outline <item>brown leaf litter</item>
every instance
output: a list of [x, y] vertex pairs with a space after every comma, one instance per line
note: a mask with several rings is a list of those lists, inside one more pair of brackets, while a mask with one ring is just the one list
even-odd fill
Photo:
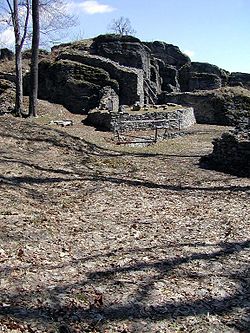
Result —
[[1, 163], [0, 168], [1, 203], [0, 218], [0, 332], [228, 332], [249, 332], [250, 327], [249, 316], [250, 305], [249, 288], [250, 277], [249, 272], [250, 220], [249, 199], [250, 180], [199, 168], [199, 157], [212, 150], [211, 140], [215, 136], [219, 136], [225, 128], [214, 126], [197, 125], [191, 135], [157, 143], [147, 147], [135, 147], [117, 146], [111, 133], [97, 132], [81, 123], [82, 117], [70, 115], [63, 109], [60, 118], [73, 119], [73, 126], [62, 128], [49, 124], [51, 118], [45, 113], [36, 120], [23, 120], [5, 116], [0, 118]]

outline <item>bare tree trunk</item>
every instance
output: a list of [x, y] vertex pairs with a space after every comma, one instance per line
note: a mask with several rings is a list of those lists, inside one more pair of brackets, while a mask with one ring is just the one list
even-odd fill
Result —
[[6, 0], [9, 10], [10, 10], [12, 22], [14, 30], [15, 38], [15, 56], [16, 78], [16, 93], [15, 108], [14, 113], [19, 116], [22, 116], [23, 110], [23, 90], [22, 67], [22, 48], [26, 37], [29, 17], [29, 0], [25, 0], [26, 12], [25, 22], [23, 31], [23, 35], [21, 37], [21, 32], [19, 16], [19, 5], [18, 0], [13, 0], [13, 7], [10, 0]]
[[21, 50], [20, 45], [16, 45], [15, 50], [15, 56], [16, 76], [16, 92], [15, 109], [14, 113], [18, 116], [20, 116], [22, 115], [23, 107], [23, 89], [22, 70], [22, 54]]
[[16, 90], [15, 113], [16, 115], [21, 116], [23, 108], [23, 95], [22, 74], [22, 52], [21, 54], [22, 49], [20, 31], [19, 19], [18, 4], [18, 0], [13, 0], [13, 14], [12, 12], [13, 17], [12, 18], [14, 27], [15, 39], [15, 55], [16, 77]]
[[39, 10], [39, 0], [33, 0], [32, 3], [32, 24], [33, 28], [32, 43], [32, 54], [31, 65], [30, 86], [29, 111], [29, 116], [37, 117], [37, 107], [38, 85], [38, 63], [39, 47], [40, 31]]

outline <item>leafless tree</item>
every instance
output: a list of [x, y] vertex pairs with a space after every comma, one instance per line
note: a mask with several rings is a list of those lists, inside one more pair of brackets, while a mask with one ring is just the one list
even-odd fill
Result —
[[123, 17], [117, 18], [119, 19], [114, 19], [111, 23], [108, 28], [109, 30], [110, 31], [121, 36], [126, 35], [135, 35], [136, 33], [136, 31], [132, 28], [131, 23], [129, 19], [122, 16]]
[[30, 82], [30, 86], [29, 109], [29, 116], [34, 116], [34, 118], [37, 114], [37, 107], [38, 85], [38, 61], [39, 51], [40, 29], [40, 25], [39, 4], [39, 0], [32, 0], [32, 33], [33, 31], [32, 38], [32, 52], [31, 65]]
[[40, 22], [40, 32], [41, 36], [40, 40], [40, 44], [45, 45], [57, 43], [59, 41], [64, 37], [64, 32], [66, 36], [68, 33], [68, 29], [77, 26], [77, 18], [75, 15], [71, 15], [69, 11], [69, 3], [65, 0], [39, 0]]
[[[16, 78], [16, 90], [15, 113], [20, 116], [23, 110], [23, 95], [22, 72], [22, 50], [27, 33], [27, 29], [28, 25], [30, 10], [30, 5], [29, 0], [25, 0], [25, 1], [21, 3], [17, 0], [13, 0], [13, 3], [10, 2], [10, 0], [6, 0], [7, 4], [10, 14], [11, 22], [13, 27], [15, 38], [15, 56]], [[21, 8], [23, 9], [22, 18], [21, 17]], [[24, 25], [22, 28], [22, 22], [24, 19]]]
[[[74, 16], [69, 14], [66, 0], [1, 0], [0, 9], [1, 11], [0, 24], [13, 27], [15, 38], [16, 91], [15, 114], [21, 116], [23, 113], [23, 95], [22, 72], [22, 51], [25, 41], [32, 39], [31, 88], [31, 96], [30, 101], [31, 105], [29, 109], [29, 115], [36, 116], [37, 85], [38, 65], [38, 60], [39, 40], [52, 42], [51, 41], [59, 38], [62, 31], [76, 25], [76, 20]], [[30, 17], [34, 16], [31, 25], [30, 22]], [[39, 38], [41, 34], [44, 38]]]

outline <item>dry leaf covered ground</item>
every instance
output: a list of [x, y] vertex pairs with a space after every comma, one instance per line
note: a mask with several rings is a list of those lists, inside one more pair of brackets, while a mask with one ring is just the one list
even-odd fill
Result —
[[[117, 146], [111, 133], [99, 132], [80, 123], [83, 117], [70, 115], [62, 108], [40, 102], [41, 116], [34, 120], [22, 120], [7, 116], [0, 117], [1, 162], [0, 167], [1, 204], [0, 211], [0, 332], [199, 332], [250, 332], [249, 264], [250, 228], [249, 194], [250, 180], [199, 168], [199, 157], [210, 152], [212, 138], [220, 135], [226, 128], [196, 125], [189, 135], [145, 147]], [[61, 128], [48, 124], [50, 120], [70, 117], [75, 121], [72, 127]]]

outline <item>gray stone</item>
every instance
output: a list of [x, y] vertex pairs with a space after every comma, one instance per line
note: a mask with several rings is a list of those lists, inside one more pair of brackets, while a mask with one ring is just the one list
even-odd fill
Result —
[[226, 71], [214, 65], [207, 63], [196, 62], [185, 64], [179, 71], [179, 82], [181, 91], [209, 90], [216, 89], [220, 88], [226, 85], [229, 77], [229, 72]]
[[250, 74], [237, 72], [232, 72], [229, 77], [229, 82], [227, 83], [231, 86], [241, 86], [245, 88], [250, 89]]
[[213, 151], [210, 155], [202, 157], [200, 161], [201, 166], [206, 167], [225, 172], [234, 174], [240, 176], [250, 177], [250, 122], [248, 117], [246, 124], [242, 127], [238, 127], [233, 131], [228, 133], [224, 133], [221, 137], [213, 141]]
[[72, 126], [73, 125], [73, 121], [71, 120], [55, 120], [50, 122], [51, 125], [54, 124], [64, 127], [68, 126]]
[[238, 120], [242, 115], [250, 110], [250, 95], [248, 90], [241, 88], [225, 88], [227, 87], [215, 90], [199, 91], [194, 92], [164, 93], [160, 96], [160, 102], [165, 104], [170, 102], [194, 108], [195, 118], [198, 123], [216, 124], [223, 125], [234, 125], [238, 123]]
[[107, 110], [111, 112], [118, 112], [119, 108], [119, 97], [117, 93], [110, 87], [107, 86], [102, 89], [101, 92], [102, 95], [100, 99], [99, 108], [101, 110]]
[[90, 112], [87, 117], [87, 123], [93, 125], [97, 127], [104, 127], [109, 130], [114, 131], [118, 130], [121, 131], [144, 130], [150, 129], [154, 129], [158, 127], [169, 129], [174, 129], [179, 130], [187, 128], [191, 126], [196, 122], [192, 108], [181, 108], [176, 110], [167, 112], [159, 111], [151, 112], [147, 112], [139, 114], [127, 113], [115, 113], [111, 114], [107, 112], [95, 111]]
[[78, 63], [90, 66], [94, 68], [99, 68], [105, 71], [110, 77], [112, 79], [118, 82], [119, 88], [119, 92], [120, 104], [126, 104], [131, 105], [139, 100], [142, 104], [144, 102], [143, 81], [143, 71], [139, 69], [122, 66], [115, 62], [100, 56], [85, 54], [71, 51], [71, 53], [66, 52], [61, 54], [58, 59], [70, 60]]
[[[107, 86], [118, 91], [118, 83], [111, 79], [108, 73], [103, 69], [86, 65], [79, 62], [68, 60], [59, 59], [54, 62], [50, 62], [46, 60], [39, 62], [39, 98], [49, 100], [53, 102], [62, 104], [72, 112], [75, 113], [85, 113], [89, 110], [98, 106], [100, 101], [102, 89]], [[28, 87], [26, 87], [26, 94], [28, 94]]]
[[13, 60], [14, 58], [14, 53], [10, 50], [7, 48], [1, 48], [0, 51], [0, 60]]
[[187, 63], [191, 62], [189, 57], [180, 51], [179, 47], [176, 46], [171, 44], [166, 44], [168, 43], [157, 41], [153, 41], [155, 42], [144, 42], [143, 44], [147, 46], [151, 51], [151, 52], [154, 57], [163, 61], [165, 65], [169, 65], [173, 66], [178, 69], [180, 68]]
[[[89, 52], [94, 55], [98, 55], [111, 60], [123, 66], [139, 69], [143, 71], [144, 77], [147, 83], [143, 86], [144, 90], [145, 100], [148, 97], [154, 99], [157, 94], [161, 92], [161, 80], [159, 72], [158, 63], [151, 51], [146, 45], [136, 38], [123, 38], [126, 36], [120, 36], [120, 38], [114, 35], [109, 35], [108, 37], [102, 36], [98, 36], [91, 45]], [[152, 91], [154, 92], [152, 95]]]

